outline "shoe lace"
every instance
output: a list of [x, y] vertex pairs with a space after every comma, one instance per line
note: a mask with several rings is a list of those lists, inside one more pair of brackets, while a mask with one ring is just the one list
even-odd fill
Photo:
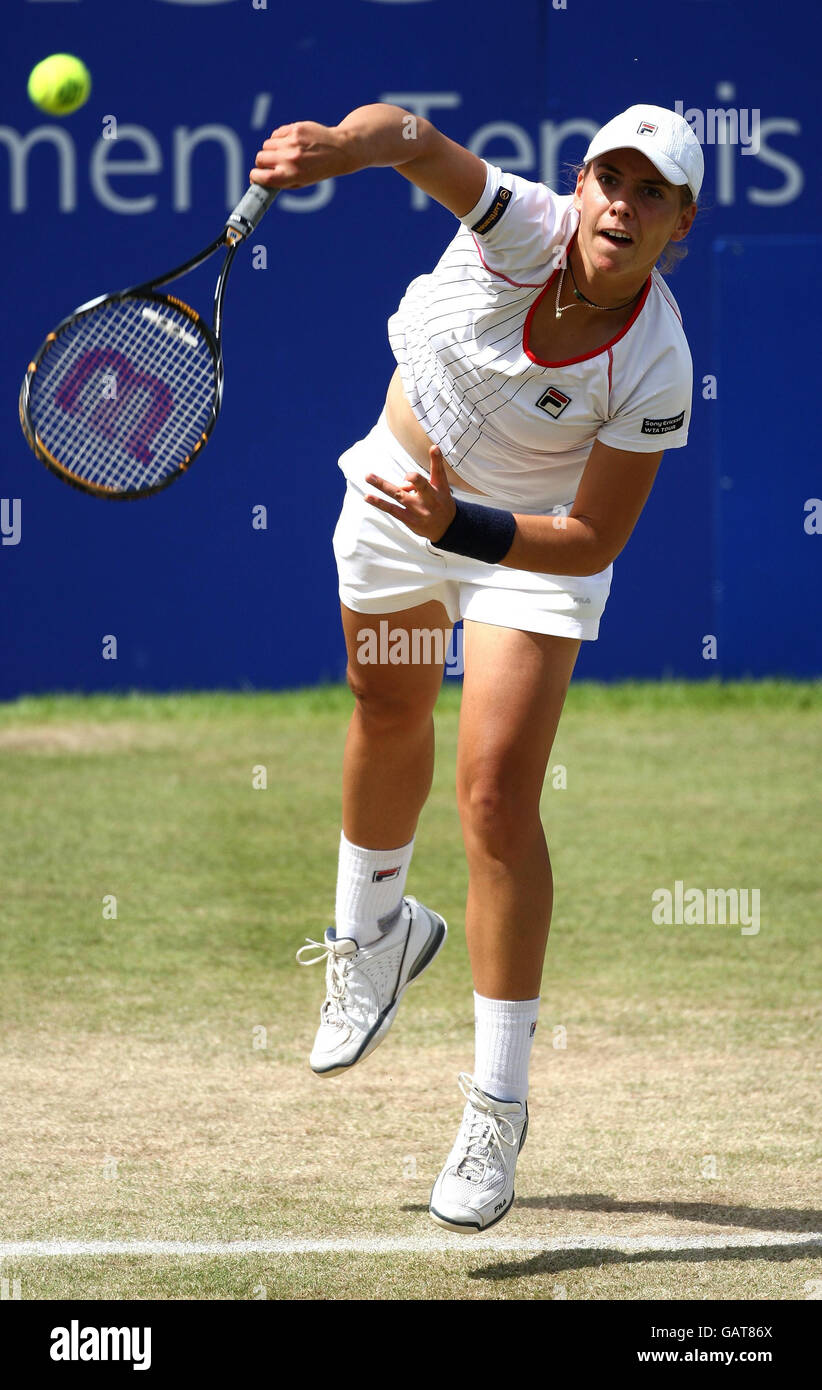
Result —
[[457, 1172], [471, 1181], [482, 1182], [496, 1148], [502, 1155], [501, 1145], [514, 1146], [517, 1142], [515, 1129], [506, 1117], [496, 1114], [493, 1109], [493, 1101], [476, 1085], [472, 1076], [467, 1073], [460, 1073], [458, 1078], [460, 1089], [472, 1108], [464, 1123], [462, 1134], [462, 1152], [457, 1164]]
[[296, 959], [299, 964], [310, 966], [325, 962], [329, 966], [327, 977], [327, 996], [321, 1010], [324, 1022], [344, 1024], [342, 1005], [347, 987], [347, 976], [351, 961], [351, 957], [340, 955], [333, 943], [316, 941], [311, 938], [306, 938], [306, 943], [296, 951]]

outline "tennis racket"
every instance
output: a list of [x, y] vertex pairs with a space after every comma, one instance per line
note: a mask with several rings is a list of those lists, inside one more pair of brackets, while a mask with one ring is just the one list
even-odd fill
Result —
[[[220, 236], [195, 256], [165, 274], [136, 287], [101, 296], [83, 304], [49, 333], [27, 370], [18, 399], [22, 429], [34, 454], [63, 480], [93, 495], [114, 499], [137, 499], [158, 493], [186, 471], [207, 441], [219, 415], [223, 386], [222, 321], [226, 284], [237, 247], [255, 228], [279, 192], [252, 184], [226, 221]], [[214, 293], [212, 325], [176, 296], [160, 292], [160, 287], [190, 272], [222, 248], [227, 248]]]

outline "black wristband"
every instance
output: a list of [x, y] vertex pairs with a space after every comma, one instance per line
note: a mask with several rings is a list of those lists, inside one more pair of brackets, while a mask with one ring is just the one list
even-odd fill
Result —
[[437, 548], [463, 555], [489, 564], [499, 563], [510, 550], [516, 531], [516, 522], [513, 514], [507, 511], [457, 500], [454, 519], [440, 539], [433, 543]]

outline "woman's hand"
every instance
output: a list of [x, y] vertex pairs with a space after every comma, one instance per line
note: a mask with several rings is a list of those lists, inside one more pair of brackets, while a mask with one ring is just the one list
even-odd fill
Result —
[[266, 188], [303, 188], [325, 179], [354, 172], [362, 166], [356, 162], [353, 150], [353, 141], [338, 127], [327, 127], [311, 121], [301, 121], [279, 127], [264, 142], [256, 157], [255, 167], [250, 174], [250, 181]]
[[411, 531], [436, 543], [444, 534], [456, 515], [456, 506], [445, 474], [442, 453], [438, 447], [432, 446], [429, 451], [431, 470], [429, 479], [416, 472], [407, 474], [402, 484], [391, 484], [374, 474], [367, 474], [365, 481], [395, 500], [393, 504], [375, 496], [366, 495], [367, 502], [403, 522]]

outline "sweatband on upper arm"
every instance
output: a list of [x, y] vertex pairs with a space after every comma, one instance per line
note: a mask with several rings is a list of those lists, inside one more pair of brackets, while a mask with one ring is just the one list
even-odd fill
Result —
[[516, 522], [513, 514], [508, 511], [456, 500], [456, 515], [440, 540], [432, 542], [436, 547], [487, 563], [499, 563], [510, 550], [516, 531]]

